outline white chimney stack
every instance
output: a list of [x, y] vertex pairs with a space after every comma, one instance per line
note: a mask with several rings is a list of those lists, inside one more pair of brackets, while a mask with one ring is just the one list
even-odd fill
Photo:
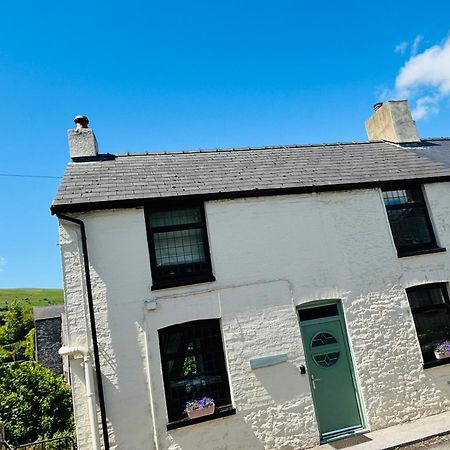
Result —
[[386, 103], [378, 103], [374, 105], [375, 112], [365, 123], [368, 139], [371, 141], [381, 140], [400, 144], [415, 143], [420, 143], [420, 138], [415, 123], [410, 112], [407, 100], [393, 100]]
[[75, 116], [74, 121], [77, 128], [68, 130], [68, 139], [71, 159], [74, 161], [87, 158], [95, 158], [98, 154], [98, 147], [96, 138], [92, 130], [88, 128], [89, 120], [86, 116]]

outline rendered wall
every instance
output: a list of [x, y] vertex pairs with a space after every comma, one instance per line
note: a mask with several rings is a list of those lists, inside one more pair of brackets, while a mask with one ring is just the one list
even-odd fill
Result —
[[[205, 206], [215, 282], [151, 292], [151, 276], [143, 209], [134, 209], [98, 212], [80, 215], [86, 224], [108, 417], [113, 448], [128, 449], [293, 449], [306, 448], [318, 443], [318, 433], [307, 375], [301, 375], [299, 368], [304, 359], [296, 311], [296, 305], [320, 299], [341, 299], [343, 306], [357, 374], [369, 427], [375, 429], [442, 411], [450, 407], [450, 365], [423, 370], [419, 345], [404, 289], [415, 284], [450, 281], [450, 260], [447, 252], [397, 259], [380, 191], [366, 190], [207, 202]], [[158, 329], [181, 322], [208, 318], [221, 318], [225, 353], [229, 371], [231, 392], [236, 415], [166, 432], [167, 416], [159, 352]], [[82, 275], [75, 226], [62, 221], [61, 235], [70, 346], [86, 341], [86, 305], [83, 299]], [[440, 183], [426, 186], [426, 192], [439, 243], [450, 248], [450, 205], [449, 184]], [[72, 372], [80, 449], [89, 449], [88, 426], [80, 363], [72, 361]], [[271, 367], [252, 370], [249, 363], [250, 358], [288, 353], [288, 361]]]

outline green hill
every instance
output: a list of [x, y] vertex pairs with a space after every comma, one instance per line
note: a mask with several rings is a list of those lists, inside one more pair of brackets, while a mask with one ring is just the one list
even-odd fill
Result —
[[63, 303], [63, 289], [50, 289], [28, 288], [18, 288], [16, 289], [0, 289], [0, 312], [5, 310], [10, 303], [15, 300], [23, 307], [46, 306]]

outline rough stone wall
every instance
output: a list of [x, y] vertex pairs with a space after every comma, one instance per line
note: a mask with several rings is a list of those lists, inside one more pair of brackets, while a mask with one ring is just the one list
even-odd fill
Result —
[[[419, 345], [405, 292], [406, 287], [424, 283], [448, 282], [450, 278], [450, 258], [447, 252], [399, 259], [396, 254], [380, 190], [366, 190], [207, 202], [205, 206], [215, 282], [151, 292], [151, 276], [143, 209], [95, 212], [81, 216], [86, 223], [103, 373], [112, 448], [171, 450], [201, 448], [228, 449], [301, 449], [317, 444], [319, 439], [308, 378], [298, 370], [305, 361], [296, 310], [298, 305], [317, 300], [338, 299], [342, 302], [357, 379], [361, 393], [367, 428], [375, 429], [443, 411], [450, 407], [450, 369], [446, 366], [423, 370]], [[158, 341], [158, 329], [178, 323], [206, 318], [220, 318], [235, 415], [188, 427], [166, 431], [167, 417]], [[62, 237], [69, 339], [72, 345], [88, 341], [87, 311], [78, 250], [72, 227], [63, 226]], [[448, 183], [426, 185], [426, 196], [439, 243], [450, 249], [450, 199]], [[71, 362], [80, 449], [89, 449], [82, 372], [78, 361]], [[250, 358], [288, 353], [288, 361], [274, 366], [251, 370]]]
[[35, 321], [35, 327], [36, 333], [35, 337], [36, 347], [36, 361], [49, 368], [57, 375], [62, 375], [63, 369], [62, 359], [58, 352], [58, 351], [61, 346], [61, 318], [59, 317]]

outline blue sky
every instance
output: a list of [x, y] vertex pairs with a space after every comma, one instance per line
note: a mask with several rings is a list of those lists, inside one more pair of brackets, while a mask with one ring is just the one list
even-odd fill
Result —
[[[372, 114], [372, 106], [376, 101], [408, 96], [421, 136], [449, 136], [450, 110], [450, 3], [438, 1], [375, 2], [233, 1], [142, 1], [74, 2], [40, 1], [5, 2], [0, 18], [0, 174], [61, 176], [68, 161], [66, 130], [73, 126], [72, 118], [78, 114], [88, 114], [102, 152], [146, 151], [365, 140], [364, 120]], [[56, 219], [50, 215], [49, 208], [59, 179], [0, 176], [2, 216], [0, 223], [0, 287], [62, 287]]]

